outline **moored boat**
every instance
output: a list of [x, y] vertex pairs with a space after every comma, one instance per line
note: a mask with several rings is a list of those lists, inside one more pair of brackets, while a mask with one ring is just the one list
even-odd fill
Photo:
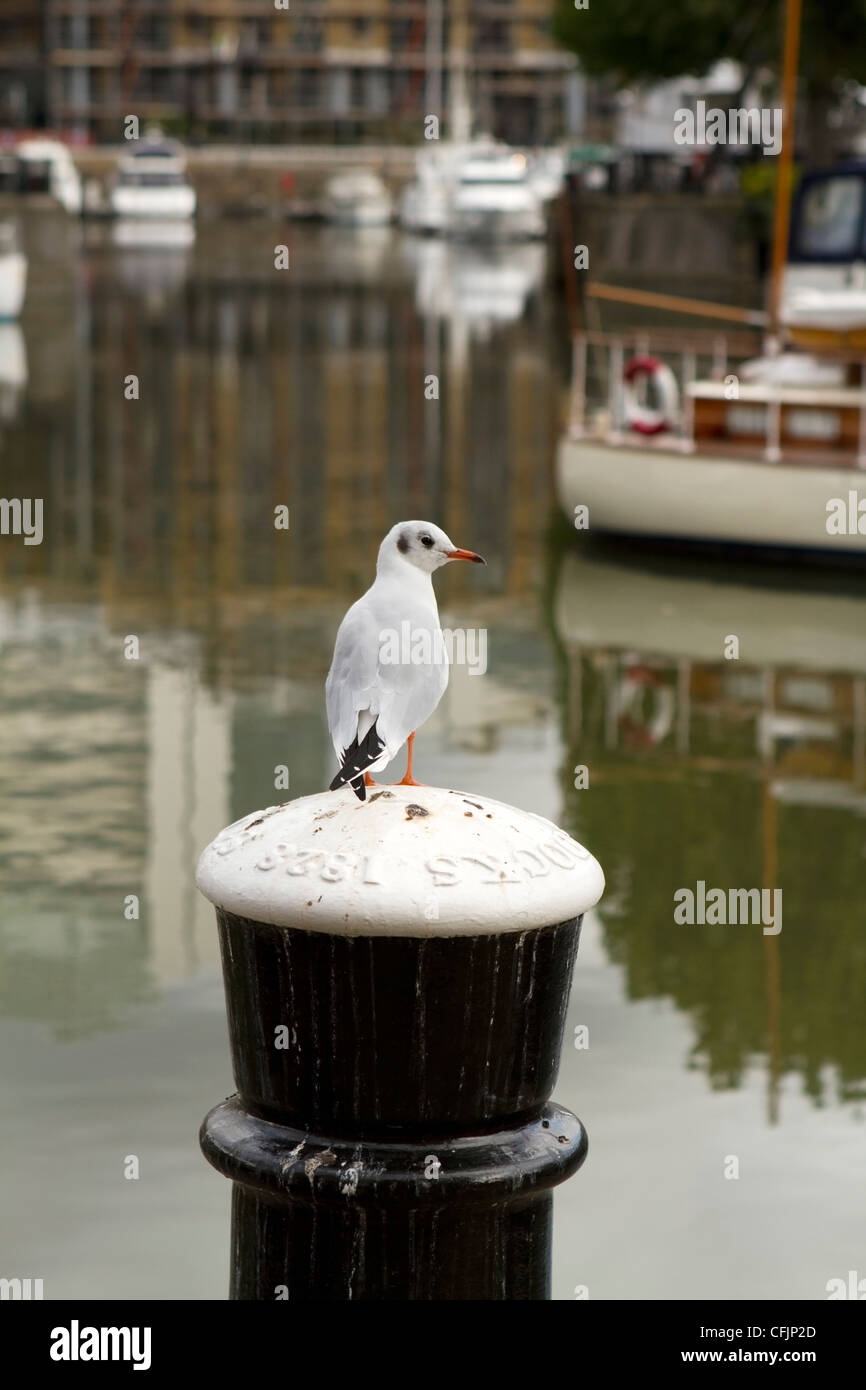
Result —
[[543, 203], [529, 177], [526, 157], [518, 152], [493, 147], [489, 150], [474, 151], [460, 165], [451, 204], [450, 231], [459, 238], [485, 240], [519, 240], [544, 237], [546, 226]]
[[391, 221], [393, 214], [393, 202], [384, 181], [374, 172], [366, 170], [352, 170], [333, 176], [327, 183], [325, 191], [325, 218], [336, 225], [356, 228], [385, 226]]
[[9, 223], [0, 224], [0, 321], [14, 321], [19, 317], [25, 297], [27, 276], [27, 258], [20, 249], [14, 227]]
[[[558, 449], [556, 476], [560, 504], [579, 529], [664, 539], [866, 555], [866, 364], [846, 357], [831, 364], [795, 354], [756, 359], [729, 370], [729, 362], [717, 362], [715, 374], [704, 377], [685, 370], [679, 400], [671, 366], [660, 357], [640, 353], [626, 362], [624, 339], [584, 334], [575, 343], [575, 379], [570, 426]], [[594, 347], [608, 348], [608, 395], [604, 406], [586, 402], [588, 338]], [[640, 401], [637, 381], [661, 382], [666, 396], [654, 407]], [[694, 347], [686, 362], [697, 361]]]
[[119, 159], [110, 195], [111, 210], [116, 216], [137, 221], [152, 218], [162, 221], [185, 220], [193, 218], [196, 208], [196, 193], [186, 176], [186, 161], [182, 146], [176, 141], [163, 139], [158, 133], [146, 136], [136, 147]]
[[81, 214], [83, 202], [82, 182], [69, 150], [61, 141], [38, 137], [18, 142], [13, 153], [19, 169], [19, 187], [23, 193], [47, 193], [67, 212], [75, 216]]

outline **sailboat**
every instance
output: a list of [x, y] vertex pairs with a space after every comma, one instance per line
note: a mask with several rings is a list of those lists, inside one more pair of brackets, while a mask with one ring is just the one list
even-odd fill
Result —
[[[473, 136], [466, 70], [466, 51], [454, 35], [449, 59], [450, 75], [448, 138], [440, 141], [437, 128], [416, 154], [414, 179], [402, 190], [399, 215], [402, 228], [413, 233], [443, 235], [471, 241], [498, 242], [533, 240], [546, 235], [545, 201], [555, 189], [555, 167], [540, 160], [530, 163], [524, 154], [485, 135]], [[431, 20], [428, 31], [428, 111], [435, 112], [441, 108], [442, 62], [441, 3], [431, 0]]]
[[[557, 455], [556, 476], [560, 504], [577, 526], [616, 534], [833, 554], [845, 561], [866, 554], [866, 494], [857, 492], [866, 468], [866, 292], [862, 262], [866, 169], [835, 171], [805, 180], [791, 215], [793, 120], [801, 0], [787, 0], [784, 75], [784, 129], [779, 165], [769, 314], [613, 287], [594, 286], [598, 297], [731, 320], [748, 335], [749, 347], [715, 339], [710, 349], [714, 367], [707, 376], [697, 371], [707, 339], [672, 335], [683, 365], [679, 381], [666, 357], [648, 352], [645, 333], [629, 358], [625, 337], [580, 333], [575, 336], [570, 419]], [[606, 353], [607, 400], [593, 403], [588, 393], [589, 352]], [[763, 351], [754, 354], [755, 329], [764, 329]]]

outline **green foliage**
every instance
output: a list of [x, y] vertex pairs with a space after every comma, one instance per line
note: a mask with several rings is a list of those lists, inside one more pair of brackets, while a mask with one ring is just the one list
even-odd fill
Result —
[[[778, 164], [774, 161], [762, 159], [746, 165], [742, 170], [740, 177], [740, 188], [747, 203], [763, 214], [769, 216], [774, 206], [778, 172]], [[793, 166], [792, 192], [796, 190], [800, 175], [799, 167]]]
[[[644, 6], [632, 0], [589, 0], [588, 9], [575, 9], [573, 0], [557, 0], [552, 29], [560, 43], [577, 54], [585, 71], [592, 75], [611, 75], [620, 86], [637, 81], [658, 81], [684, 74], [703, 75], [722, 57], [778, 68], [781, 59], [784, 10], [783, 0], [758, 0], [749, 7], [733, 6], [726, 0], [667, 0], [664, 5]], [[799, 73], [807, 86], [825, 90], [836, 77], [863, 78], [866, 67], [866, 0], [834, 0], [831, 21], [826, 6], [817, 0], [804, 0]]]
[[559, 42], [579, 55], [582, 68], [591, 75], [611, 75], [622, 85], [638, 80], [660, 80], [686, 73], [703, 74], [722, 56], [740, 57], [737, 29], [743, 29], [741, 10], [739, 26], [728, 0], [680, 0], [660, 6], [639, 5], [633, 0], [590, 0], [588, 9], [575, 9], [573, 0], [558, 0], [551, 29]]

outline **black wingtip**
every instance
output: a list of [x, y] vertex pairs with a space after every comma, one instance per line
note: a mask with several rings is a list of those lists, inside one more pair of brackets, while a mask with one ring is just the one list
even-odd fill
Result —
[[380, 738], [375, 722], [360, 744], [355, 739], [349, 748], [344, 751], [341, 767], [330, 785], [329, 790], [335, 790], [348, 783], [360, 801], [366, 801], [365, 771], [375, 763], [385, 748], [385, 742]]

